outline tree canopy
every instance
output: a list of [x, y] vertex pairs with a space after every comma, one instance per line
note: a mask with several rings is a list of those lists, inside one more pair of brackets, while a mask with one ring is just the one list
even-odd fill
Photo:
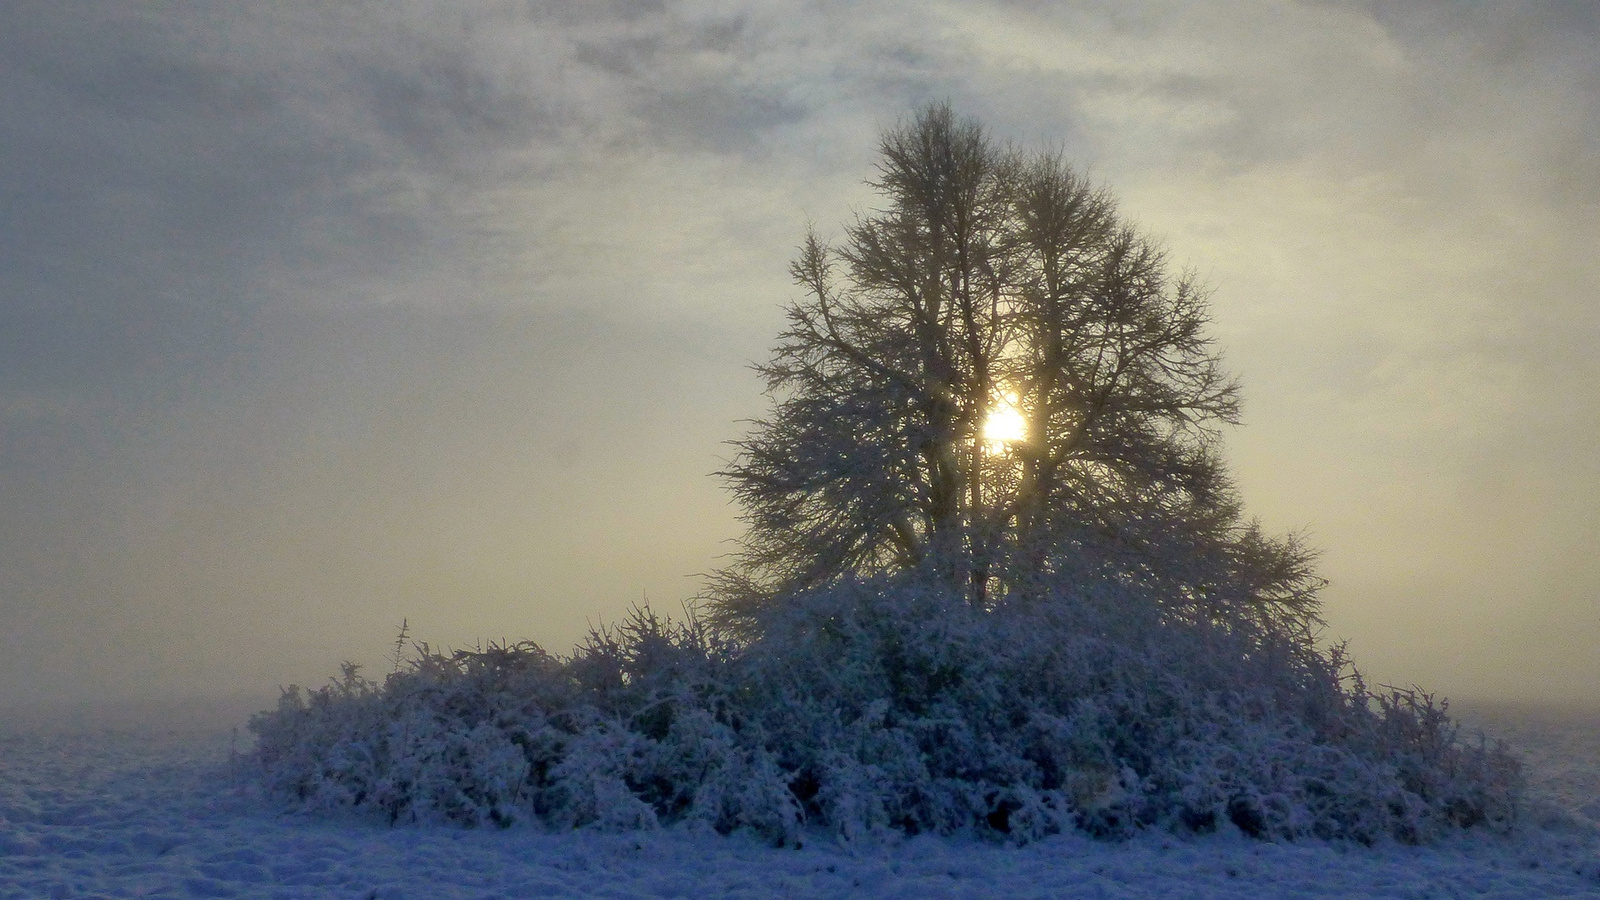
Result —
[[1108, 581], [1143, 588], [1171, 614], [1223, 622], [1251, 620], [1304, 629], [1316, 621], [1316, 579], [1309, 554], [1292, 538], [1272, 539], [1245, 518], [1217, 454], [1218, 428], [1238, 420], [1239, 394], [1208, 334], [1207, 293], [1188, 272], [1172, 272], [1162, 248], [1119, 216], [1114, 200], [1056, 155], [997, 146], [979, 124], [934, 104], [882, 136], [876, 179], [883, 207], [857, 217], [836, 244], [808, 233], [790, 270], [803, 293], [787, 307], [788, 324], [769, 362], [759, 366], [774, 406], [742, 442], [725, 472], [749, 525], [731, 565], [712, 576], [713, 607], [726, 622], [748, 624], [782, 596], [854, 576], [920, 572], [945, 580], [974, 604], [987, 606], [1031, 596], [1041, 584], [1091, 586]]

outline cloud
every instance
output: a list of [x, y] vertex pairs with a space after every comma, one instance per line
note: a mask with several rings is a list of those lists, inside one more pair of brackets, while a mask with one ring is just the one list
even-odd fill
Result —
[[[381, 649], [399, 617], [430, 617], [440, 639], [534, 635], [560, 648], [591, 618], [649, 593], [668, 604], [687, 594], [738, 526], [709, 472], [761, 400], [744, 362], [764, 356], [789, 289], [784, 266], [809, 219], [826, 234], [866, 206], [877, 130], [929, 99], [950, 99], [1005, 140], [1062, 148], [1215, 287], [1216, 333], [1246, 385], [1247, 426], [1229, 439], [1249, 507], [1279, 529], [1307, 524], [1327, 550], [1330, 622], [1380, 673], [1485, 692], [1587, 691], [1600, 673], [1565, 632], [1589, 633], [1600, 573], [1584, 562], [1599, 503], [1594, 299], [1600, 289], [1600, 62], [1591, 51], [1599, 25], [1589, 4], [1176, 3], [616, 3], [520, 4], [7, 3], [0, 18], [0, 632], [12, 635], [5, 678], [68, 690], [111, 689], [141, 674], [168, 687], [316, 679], [337, 656]], [[96, 672], [39, 669], [77, 626], [98, 634]], [[210, 633], [260, 637], [260, 654], [188, 653]], [[1459, 648], [1501, 663], [1458, 672]]]

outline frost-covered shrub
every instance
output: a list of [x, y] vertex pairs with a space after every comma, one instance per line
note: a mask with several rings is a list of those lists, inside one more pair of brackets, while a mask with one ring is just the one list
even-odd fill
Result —
[[531, 769], [556, 754], [551, 745], [560, 743], [560, 731], [547, 718], [570, 707], [556, 663], [532, 645], [442, 656], [423, 650], [405, 671], [393, 673], [381, 687], [361, 677], [355, 667], [347, 664], [340, 679], [311, 693], [292, 687], [282, 695], [277, 710], [255, 716], [250, 726], [260, 737], [256, 752], [272, 790], [319, 809], [356, 808], [383, 813], [390, 821], [451, 821], [466, 824], [511, 824], [527, 806]]
[[1342, 681], [1343, 659], [1282, 636], [1163, 622], [1155, 607], [1137, 608], [1135, 596], [1057, 597], [1022, 608], [975, 609], [928, 585], [864, 583], [820, 593], [777, 613], [744, 658], [752, 688], [766, 697], [762, 722], [779, 763], [795, 773], [807, 814], [846, 832], [990, 829], [1024, 840], [1071, 825], [1107, 836], [1153, 825], [1209, 831], [1226, 823], [1262, 837], [1423, 838], [1440, 824], [1507, 824], [1515, 813], [1515, 766], [1492, 749], [1462, 746], [1435, 711], [1383, 696], [1372, 706], [1363, 688]]
[[1516, 818], [1520, 784], [1517, 766], [1501, 749], [1462, 741], [1443, 706], [1416, 692], [1369, 693], [1337, 651], [1318, 651], [1307, 639], [1260, 629], [1176, 620], [1128, 586], [1044, 592], [982, 610], [934, 582], [903, 578], [851, 582], [797, 596], [767, 616], [758, 639], [734, 644], [697, 621], [670, 625], [644, 609], [560, 659], [528, 644], [446, 655], [426, 649], [379, 687], [349, 668], [320, 691], [286, 691], [277, 710], [256, 716], [257, 757], [270, 789], [311, 808], [366, 810], [394, 822], [445, 821], [477, 826], [535, 819], [552, 827], [750, 829], [782, 844], [797, 841], [808, 826], [853, 839], [897, 833], [969, 833], [1022, 841], [1071, 828], [1110, 837], [1152, 827], [1198, 831], [1231, 828], [1267, 839], [1426, 840], [1454, 826], [1509, 827]]

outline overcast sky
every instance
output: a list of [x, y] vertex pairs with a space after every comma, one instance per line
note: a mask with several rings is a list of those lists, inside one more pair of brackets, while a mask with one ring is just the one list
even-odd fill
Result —
[[106, 3], [11, 0], [0, 6], [0, 703], [245, 691], [271, 696], [280, 683], [319, 683], [346, 657], [380, 669], [401, 620], [435, 645], [532, 638], [559, 652], [641, 599], [675, 612], [740, 528], [714, 471], [764, 403], [748, 364], [766, 357], [791, 291], [785, 268], [809, 221], [826, 234], [875, 201], [867, 188], [877, 134], [929, 100], [947, 99], [1002, 141], [1062, 150], [1213, 288], [1214, 333], [1245, 390], [1245, 422], [1226, 443], [1249, 512], [1322, 548], [1327, 629], [1373, 677], [1466, 699], [1545, 698], [1594, 702], [1600, 678], [1600, 6], [1572, 2], [634, 3]]

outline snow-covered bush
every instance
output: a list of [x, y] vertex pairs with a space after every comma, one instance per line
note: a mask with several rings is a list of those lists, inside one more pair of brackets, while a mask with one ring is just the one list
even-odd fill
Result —
[[1441, 710], [1409, 693], [1370, 697], [1361, 684], [1345, 682], [1342, 657], [1281, 636], [1163, 622], [1153, 604], [1140, 607], [1131, 591], [1093, 597], [1054, 597], [1026, 608], [975, 609], [932, 585], [859, 583], [788, 605], [746, 655], [751, 683], [765, 696], [763, 726], [782, 767], [796, 773], [808, 814], [843, 830], [951, 831], [986, 827], [1024, 840], [1071, 825], [1098, 834], [1122, 834], [1149, 825], [1209, 831], [1227, 822], [1254, 836], [1421, 840], [1446, 825], [1507, 825], [1515, 818], [1516, 764], [1492, 747], [1462, 745]]
[[782, 844], [798, 840], [809, 826], [850, 839], [918, 832], [985, 834], [1021, 842], [1070, 828], [1112, 837], [1151, 827], [1197, 831], [1232, 828], [1267, 839], [1427, 840], [1454, 826], [1509, 827], [1516, 819], [1521, 781], [1514, 761], [1499, 748], [1462, 741], [1442, 706], [1416, 692], [1369, 693], [1340, 655], [1276, 633], [1172, 621], [1136, 591], [1109, 586], [978, 608], [932, 581], [906, 577], [852, 581], [795, 597], [768, 618], [758, 639], [734, 645], [696, 620], [673, 625], [642, 609], [616, 629], [599, 631], [567, 658], [552, 657], [531, 644], [443, 654], [428, 649], [377, 686], [350, 668], [322, 690], [285, 692], [278, 709], [256, 716], [257, 759], [270, 789], [312, 808], [365, 810], [395, 822], [442, 821], [476, 825], [536, 820], [553, 827], [750, 829]]

